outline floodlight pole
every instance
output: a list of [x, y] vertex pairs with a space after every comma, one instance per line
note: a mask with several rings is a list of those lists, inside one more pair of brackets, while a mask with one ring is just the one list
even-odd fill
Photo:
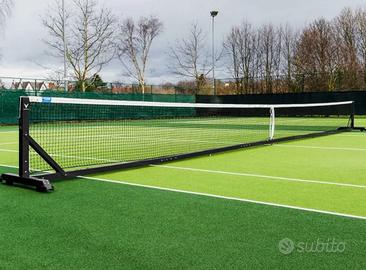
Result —
[[212, 11], [210, 12], [212, 19], [212, 71], [213, 79], [212, 86], [212, 90], [214, 97], [216, 94], [215, 76], [215, 50], [214, 41], [215, 43], [214, 37], [215, 31], [214, 24], [214, 20], [217, 15], [218, 15], [218, 11]]
[[62, 20], [63, 36], [64, 54], [64, 84], [65, 92], [68, 92], [68, 88], [67, 71], [67, 51], [66, 34], [66, 27], [65, 4], [65, 0], [62, 0]]

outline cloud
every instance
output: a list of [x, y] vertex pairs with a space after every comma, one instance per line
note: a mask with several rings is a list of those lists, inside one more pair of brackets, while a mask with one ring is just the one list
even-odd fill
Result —
[[[183, 1], [171, 0], [112, 0], [104, 1], [100, 0], [103, 5], [111, 8], [119, 18], [128, 17], [136, 18], [152, 14], [160, 17], [164, 24], [164, 32], [153, 45], [152, 54], [150, 62], [149, 82], [158, 83], [175, 78], [169, 72], [167, 65], [168, 59], [166, 54], [168, 47], [187, 33], [192, 22], [197, 22], [207, 33], [209, 38], [211, 23], [209, 11], [215, 9], [219, 10], [219, 14], [216, 19], [216, 43], [221, 43], [224, 37], [233, 25], [239, 24], [244, 18], [256, 25], [271, 22], [276, 24], [287, 23], [299, 27], [312, 20], [319, 17], [331, 18], [337, 15], [341, 9], [347, 6], [356, 7], [365, 6], [364, 0], [309, 0], [305, 1], [283, 0], [272, 1], [264, 0], [187, 0]], [[46, 70], [41, 66], [63, 66], [60, 61], [45, 54], [46, 47], [41, 39], [47, 38], [41, 21], [41, 17], [47, 9], [52, 0], [15, 0], [15, 5], [13, 13], [6, 25], [4, 34], [1, 38], [2, 61], [0, 63], [0, 76], [33, 77], [43, 77], [50, 73]], [[120, 80], [122, 74], [121, 65], [115, 60], [101, 74], [104, 79], [109, 81]], [[73, 0], [65, 0], [67, 5]], [[225, 68], [221, 68], [224, 73]]]

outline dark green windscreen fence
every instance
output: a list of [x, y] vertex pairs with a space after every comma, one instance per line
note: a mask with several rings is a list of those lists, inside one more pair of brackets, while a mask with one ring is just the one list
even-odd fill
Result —
[[[112, 94], [96, 92], [71, 92], [45, 91], [41, 93], [32, 93], [28, 91], [22, 90], [0, 90], [0, 124], [18, 124], [19, 101], [19, 97], [22, 96], [34, 95], [48, 97], [63, 97], [72, 98], [95, 99], [120, 100], [143, 101], [168, 102], [172, 102], [195, 103], [195, 96], [191, 95], [184, 95], [174, 94], [170, 95], [158, 94], [144, 94], [144, 95], [136, 93], [134, 94]], [[185, 115], [190, 113], [190, 112], [185, 111], [181, 113]], [[169, 110], [165, 113], [169, 116]]]
[[288, 104], [311, 103], [324, 103], [331, 102], [354, 101], [355, 113], [357, 115], [366, 115], [366, 91], [343, 91], [341, 92], [313, 92], [293, 93], [271, 94], [258, 94], [236, 95], [230, 95], [210, 96], [200, 95], [196, 96], [196, 103], [213, 103], [236, 104]]
[[25, 91], [21, 90], [13, 91], [8, 90], [10, 91], [1, 90], [0, 93], [0, 124], [15, 124], [17, 123], [19, 108], [19, 98], [20, 96], [24, 96], [26, 95]]

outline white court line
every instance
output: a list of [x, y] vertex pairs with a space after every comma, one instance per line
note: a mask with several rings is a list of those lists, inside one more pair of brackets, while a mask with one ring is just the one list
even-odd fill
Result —
[[[56, 157], [62, 157], [78, 159], [92, 160], [99, 161], [104, 161], [112, 163], [116, 163], [120, 162], [120, 161], [105, 159], [94, 158], [78, 156], [61, 155], [55, 154], [50, 154], [51, 156]], [[0, 149], [0, 152], [8, 152], [17, 153], [20, 151], [16, 150]]]
[[338, 150], [355, 151], [366, 151], [366, 148], [349, 148], [333, 147], [329, 147], [313, 146], [309, 146], [293, 145], [277, 144], [273, 144], [273, 146], [278, 147], [296, 148], [302, 148], [315, 149], [332, 150]]
[[213, 170], [199, 169], [195, 168], [181, 167], [165, 165], [150, 165], [151, 167], [155, 167], [171, 169], [180, 170], [199, 172], [201, 172], [215, 174], [233, 175], [235, 176], [254, 177], [268, 179], [293, 182], [310, 183], [312, 184], [331, 185], [347, 187], [358, 188], [366, 189], [366, 185], [361, 185], [342, 183], [332, 182], [313, 180], [294, 178], [282, 177], [256, 174], [242, 173], [232, 172]]
[[0, 135], [2, 133], [17, 133], [20, 131], [0, 131]]
[[17, 169], [20, 167], [11, 165], [0, 164], [0, 167], [5, 167]]
[[[92, 177], [81, 176], [77, 178], [79, 178], [96, 181], [132, 186], [152, 189], [166, 191], [175, 192], [185, 194], [195, 195], [227, 200], [243, 202], [269, 206], [296, 210], [317, 213], [349, 218], [357, 219], [366, 220], [366, 217], [330, 211], [319, 210], [310, 208], [305, 208], [301, 207], [282, 204], [279, 204], [261, 201], [232, 197], [217, 195], [205, 193], [188, 191], [161, 187], [146, 185], [132, 183], [120, 181], [112, 180], [105, 179]], [[19, 168], [15, 166], [0, 164], [0, 166], [4, 167], [13, 168]]]
[[7, 145], [18, 144], [18, 142], [10, 142], [6, 143], [0, 143], [0, 145]]
[[18, 153], [18, 151], [16, 150], [0, 149], [0, 152], [7, 152]]
[[327, 211], [309, 208], [305, 208], [301, 207], [282, 204], [279, 204], [261, 201], [246, 199], [234, 197], [230, 197], [205, 193], [188, 191], [168, 188], [145, 185], [119, 181], [105, 179], [92, 177], [84, 177], [79, 177], [79, 178], [91, 180], [104, 182], [132, 186], [152, 189], [165, 191], [174, 192], [185, 194], [203, 196], [213, 198], [249, 203], [269, 206], [276, 207], [291, 209], [303, 211], [336, 216], [357, 219], [366, 220], [366, 216], [360, 216], [330, 211]]
[[[235, 172], [231, 172], [215, 170], [210, 170], [194, 168], [182, 167], [173, 166], [165, 165], [149, 165], [152, 167], [156, 167], [172, 169], [181, 170], [200, 172], [215, 174], [220, 174], [240, 176], [249, 177], [255, 177], [265, 179], [277, 180], [281, 181], [296, 182], [326, 185], [331, 185], [347, 187], [358, 188], [366, 188], [366, 185], [358, 185], [354, 184], [340, 183], [328, 181], [323, 181], [307, 179], [293, 178], [277, 176], [264, 175], [258, 174], [241, 173]], [[106, 161], [116, 163], [119, 161], [104, 159], [99, 159], [84, 157], [74, 156], [52, 155], [50, 156], [57, 156], [70, 158], [85, 159], [91, 160]], [[11, 152], [19, 152], [15, 150], [0, 149], [0, 151]]]
[[335, 136], [344, 137], [364, 137], [366, 136], [366, 132], [358, 132], [360, 133], [352, 132], [354, 133], [347, 134], [343, 133], [335, 134]]

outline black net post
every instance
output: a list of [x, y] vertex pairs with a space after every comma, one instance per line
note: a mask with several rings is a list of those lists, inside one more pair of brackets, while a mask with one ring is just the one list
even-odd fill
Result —
[[20, 100], [20, 104], [19, 127], [19, 176], [23, 178], [27, 178], [30, 176], [29, 163], [29, 139], [28, 141], [29, 133], [29, 115], [30, 103], [29, 98], [25, 97], [21, 97]]
[[32, 140], [29, 133], [29, 120], [30, 101], [29, 97], [20, 97], [19, 122], [19, 175], [11, 174], [2, 174], [1, 177], [4, 182], [9, 185], [18, 184], [36, 188], [38, 191], [45, 192], [53, 191], [53, 187], [49, 180], [43, 179], [39, 179], [31, 176], [30, 171], [29, 156], [30, 144]]
[[355, 103], [353, 102], [351, 106], [351, 110], [350, 121], [350, 128], [353, 129], [355, 128]]

